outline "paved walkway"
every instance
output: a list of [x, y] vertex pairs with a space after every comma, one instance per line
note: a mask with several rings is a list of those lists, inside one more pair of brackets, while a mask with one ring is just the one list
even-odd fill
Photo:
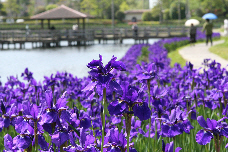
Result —
[[[200, 44], [195, 44], [195, 46], [190, 46], [182, 48], [184, 49], [179, 50], [180, 55], [187, 61], [189, 61], [194, 65], [194, 69], [197, 69], [204, 66], [202, 64], [204, 60], [205, 59], [210, 59], [215, 60], [215, 61], [220, 63], [223, 68], [224, 68], [228, 65], [228, 61], [222, 58], [217, 55], [210, 52], [209, 49], [211, 47], [210, 44], [210, 42], [208, 46], [207, 47], [205, 43], [198, 43]], [[225, 42], [223, 41], [225, 40], [220, 40], [218, 41], [214, 41], [213, 44], [214, 45], [220, 44]], [[227, 67], [226, 69], [228, 69]]]

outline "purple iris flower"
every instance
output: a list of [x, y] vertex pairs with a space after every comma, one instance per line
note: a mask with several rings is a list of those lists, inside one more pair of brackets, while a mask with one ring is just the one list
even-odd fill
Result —
[[[100, 55], [99, 54], [100, 59], [98, 60], [94, 60], [89, 63], [88, 63], [87, 67], [91, 69], [91, 70], [89, 73], [93, 82], [92, 82], [86, 86], [83, 90], [84, 91], [90, 91], [94, 89], [96, 87], [94, 86], [99, 86], [102, 88], [108, 88], [109, 92], [111, 93], [114, 91], [120, 94], [122, 94], [122, 92], [121, 88], [117, 82], [115, 80], [115, 76], [111, 73], [113, 69], [116, 69], [121, 71], [125, 71], [126, 69], [126, 68], [123, 62], [119, 61], [116, 61], [117, 58], [113, 56], [106, 66], [103, 66], [102, 60], [102, 56]], [[104, 89], [99, 89], [102, 90]], [[98, 89], [97, 91], [99, 91]]]
[[221, 137], [224, 136], [228, 138], [228, 127], [227, 123], [223, 122], [223, 120], [228, 119], [225, 117], [223, 118], [218, 121], [215, 121], [217, 120], [207, 118], [207, 122], [203, 117], [204, 116], [199, 116], [198, 115], [197, 120], [200, 126], [205, 128], [197, 132], [196, 137], [196, 142], [201, 145], [205, 145], [209, 143], [212, 140], [210, 139], [216, 138], [216, 140], [220, 140]]
[[[165, 144], [164, 140], [162, 138], [162, 152], [173, 152], [174, 145], [173, 141], [169, 143]], [[179, 152], [182, 148], [178, 147], [175, 149], [175, 152]]]
[[32, 80], [33, 78], [33, 73], [28, 70], [28, 68], [26, 68], [24, 72], [24, 73], [21, 74], [21, 77], [24, 77], [24, 80], [27, 80], [28, 82]]
[[136, 65], [137, 69], [138, 67], [138, 72], [137, 76], [136, 76], [138, 80], [150, 80], [154, 79], [157, 75], [157, 69], [158, 71], [156, 64], [152, 62], [153, 63], [146, 64], [144, 63], [141, 67], [140, 65]]
[[87, 115], [82, 111], [84, 110], [81, 110], [79, 115], [79, 113], [73, 113], [69, 116], [71, 117], [65, 115], [66, 112], [63, 112], [62, 115], [63, 119], [67, 120], [70, 123], [72, 123], [70, 124], [76, 128], [80, 127], [84, 127], [82, 128], [87, 129], [91, 127], [91, 120], [88, 115]]
[[55, 144], [57, 145], [55, 146], [60, 146], [66, 142], [69, 138], [69, 135], [67, 131], [63, 130], [56, 132], [55, 133], [51, 135], [52, 142]]
[[[81, 130], [80, 128], [80, 137], [77, 136], [77, 135], [72, 132], [70, 133], [69, 138], [70, 136], [70, 141], [72, 145], [64, 148], [65, 151], [70, 152], [80, 151], [85, 152], [96, 152], [100, 151], [96, 148], [95, 147], [95, 137], [93, 137], [93, 136], [86, 133], [85, 131], [86, 130], [82, 128]], [[75, 142], [78, 137], [79, 139], [79, 143], [81, 144], [77, 145], [75, 143]]]
[[12, 137], [8, 134], [7, 133], [4, 137], [4, 146], [6, 151], [8, 151], [12, 150], [13, 146], [14, 146]]
[[42, 118], [40, 122], [41, 126], [42, 125], [46, 123], [52, 123], [57, 121], [58, 117], [58, 112], [61, 110], [67, 109], [66, 105], [68, 101], [67, 101], [65, 97], [66, 91], [62, 96], [62, 97], [58, 99], [56, 104], [54, 105], [53, 101], [52, 94], [50, 91], [46, 91], [45, 95], [47, 106], [46, 104], [45, 112], [42, 116]]
[[26, 134], [22, 134], [20, 135], [16, 135], [18, 136], [14, 137], [13, 141], [15, 141], [16, 145], [15, 146], [19, 148], [26, 149], [29, 147], [32, 142], [31, 138]]
[[[108, 108], [110, 115], [119, 115], [125, 113], [134, 113], [134, 115], [138, 117], [141, 121], [149, 119], [151, 115], [151, 112], [148, 106], [148, 103], [144, 101], [141, 99], [139, 98], [143, 96], [143, 92], [136, 87], [129, 85], [129, 83], [127, 82], [123, 82], [121, 85], [121, 86], [123, 90], [123, 96], [119, 98], [121, 99], [116, 100], [109, 104]], [[133, 110], [134, 111], [129, 111], [129, 108]]]
[[[116, 152], [118, 152], [125, 151], [127, 147], [127, 141], [124, 134], [121, 132], [119, 132], [118, 128], [113, 128], [107, 131], [109, 132], [106, 134], [105, 141], [106, 144], [104, 145], [105, 149], [103, 150], [107, 150], [105, 152], [111, 151]], [[136, 150], [132, 148], [130, 148], [130, 152], [135, 152]], [[133, 143], [130, 143], [130, 147], [133, 147]]]
[[162, 122], [163, 122], [161, 127], [162, 131], [162, 135], [166, 137], [170, 137], [171, 138], [183, 133], [183, 131], [187, 133], [190, 133], [190, 130], [194, 128], [191, 125], [191, 124], [187, 118], [187, 116], [179, 107], [177, 108], [172, 110], [170, 115], [169, 117], [165, 117], [161, 118]]

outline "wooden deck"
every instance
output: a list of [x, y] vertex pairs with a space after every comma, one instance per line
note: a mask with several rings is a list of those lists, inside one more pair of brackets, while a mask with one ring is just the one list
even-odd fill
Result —
[[74, 31], [72, 30], [27, 30], [29, 31], [23, 30], [16, 30], [0, 31], [0, 49], [4, 49], [4, 46], [8, 45], [13, 45], [16, 50], [16, 44], [19, 44], [19, 49], [25, 48], [25, 42], [31, 42], [33, 47], [56, 47], [60, 46], [60, 41], [68, 41], [68, 46], [77, 45], [90, 45], [94, 44], [94, 40], [97, 39], [100, 44], [103, 40], [103, 43], [107, 43], [108, 40], [114, 40], [114, 43], [123, 43], [124, 39], [134, 39], [135, 42], [140, 41], [148, 43], [148, 39], [155, 38], [164, 38], [179, 37], [186, 36], [188, 31], [187, 27], [163, 28], [154, 28], [149, 27], [145, 28], [139, 28], [137, 35], [132, 29], [128, 28], [102, 29], [91, 29], [83, 31], [83, 30]]

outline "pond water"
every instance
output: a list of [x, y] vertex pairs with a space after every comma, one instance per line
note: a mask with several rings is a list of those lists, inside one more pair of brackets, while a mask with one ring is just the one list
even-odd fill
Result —
[[[15, 50], [11, 49], [7, 50], [0, 50], [0, 80], [3, 84], [7, 81], [7, 77], [12, 76], [18, 76], [19, 80], [23, 80], [20, 77], [22, 72], [27, 68], [33, 73], [34, 78], [38, 81], [42, 81], [44, 76], [49, 76], [52, 74], [56, 74], [57, 71], [63, 72], [65, 71], [71, 73], [75, 76], [81, 78], [88, 75], [89, 70], [86, 65], [94, 59], [99, 59], [99, 54], [103, 55], [103, 63], [106, 64], [110, 60], [113, 55], [118, 58], [117, 60], [121, 59], [132, 45], [134, 44], [134, 40], [128, 39], [123, 41], [123, 44], [116, 44], [112, 41], [109, 40], [107, 44], [99, 44], [95, 40], [95, 45], [87, 46], [81, 46], [67, 47], [67, 43], [68, 42], [61, 42], [61, 46], [66, 46], [66, 47], [55, 48], [41, 49], [32, 49], [31, 43], [26, 43], [26, 49], [22, 50], [17, 49]], [[159, 39], [150, 39], [149, 42], [151, 45]]]

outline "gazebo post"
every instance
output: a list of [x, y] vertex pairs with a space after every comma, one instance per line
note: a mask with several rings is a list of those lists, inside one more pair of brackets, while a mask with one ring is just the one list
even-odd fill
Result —
[[78, 28], [79, 30], [79, 18], [77, 18], [77, 22]]
[[43, 30], [43, 19], [41, 19], [41, 27]]
[[83, 18], [83, 32], [85, 32], [85, 18]]
[[48, 29], [50, 29], [50, 19], [48, 19]]

